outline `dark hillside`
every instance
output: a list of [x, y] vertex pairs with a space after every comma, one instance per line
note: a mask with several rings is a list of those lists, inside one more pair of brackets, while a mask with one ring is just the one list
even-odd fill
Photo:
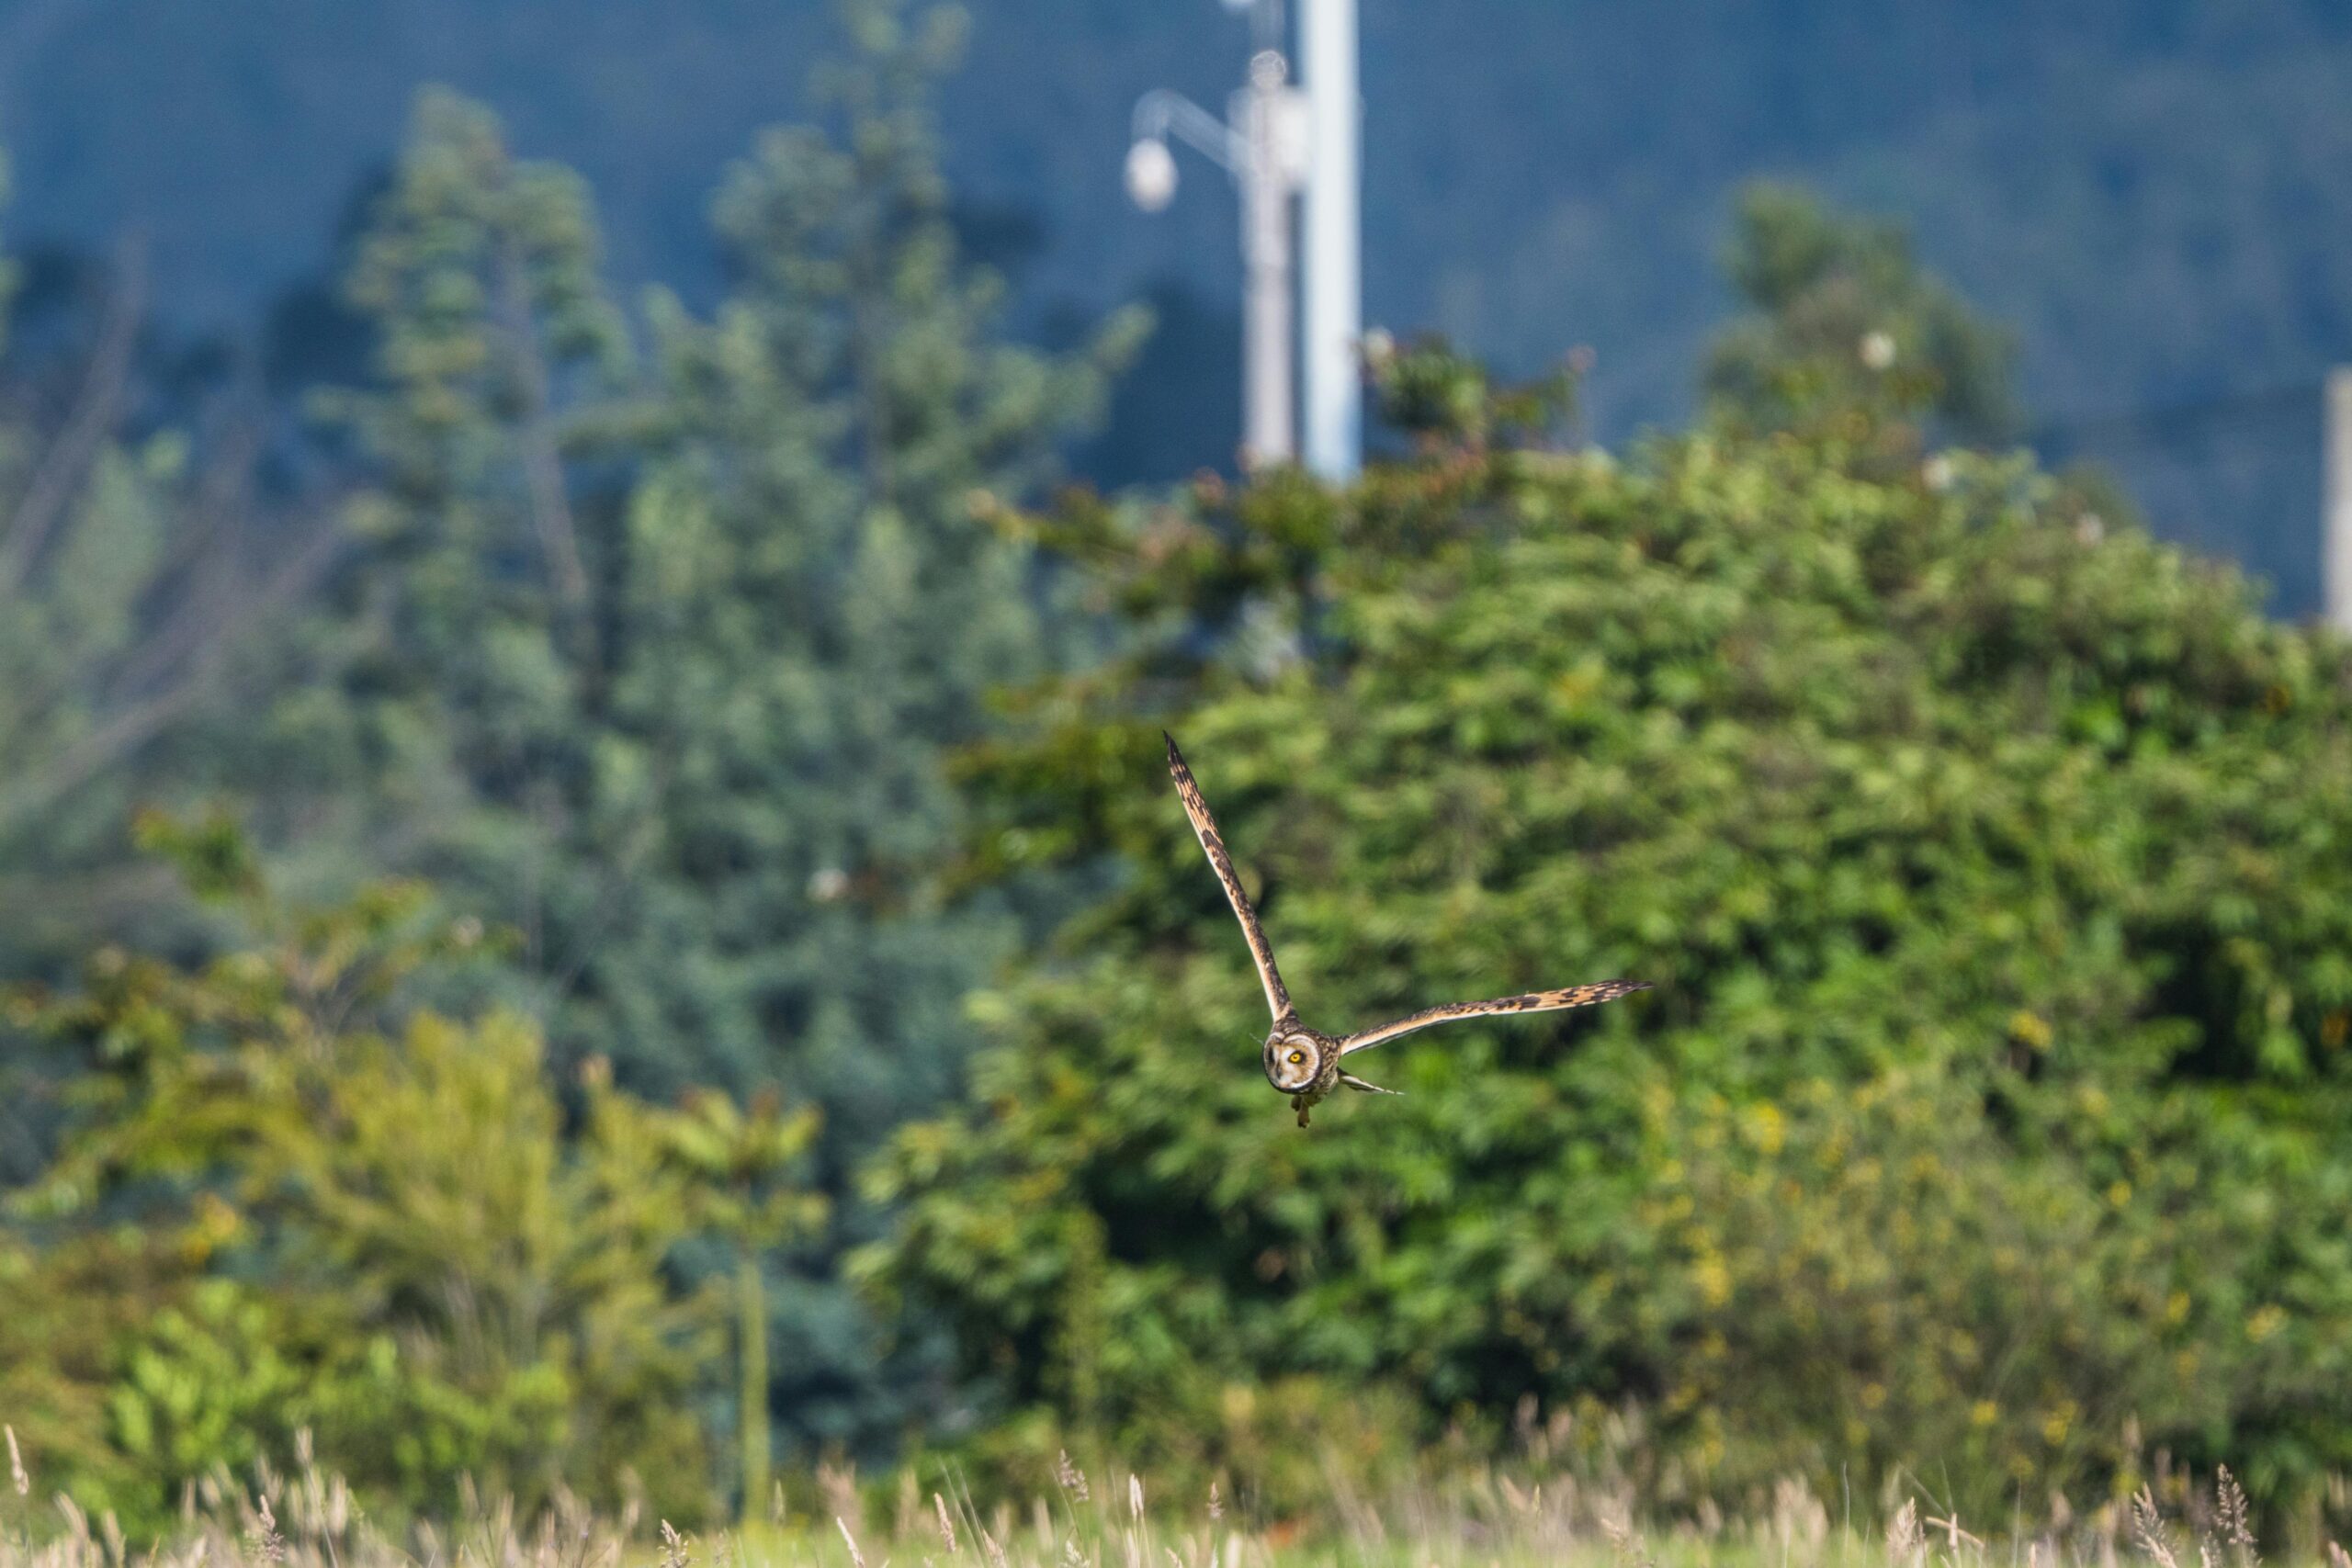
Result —
[[[2312, 403], [2291, 396], [2352, 348], [2352, 12], [2307, 0], [2095, 6], [1967, 0], [1852, 8], [1689, 0], [1631, 6], [1584, 0], [1367, 0], [1369, 307], [1395, 328], [1434, 327], [1514, 370], [1577, 342], [1600, 351], [1591, 408], [1604, 437], [1683, 413], [1702, 342], [1724, 308], [1715, 265], [1734, 186], [1758, 173], [1796, 178], [1915, 224], [1927, 262], [2020, 335], [2048, 456], [2099, 455], [2121, 465], [2162, 529], [2236, 556], [2278, 584], [2274, 608], [2301, 614], [2315, 603], [2316, 429]], [[758, 125], [793, 114], [829, 25], [818, 1], [681, 0], [655, 9], [605, 0], [402, 0], [328, 9], [274, 0], [18, 0], [0, 11], [0, 130], [16, 164], [15, 232], [93, 245], [129, 222], [152, 233], [163, 303], [184, 321], [220, 328], [254, 320], [275, 293], [316, 271], [350, 189], [385, 159], [416, 85], [445, 80], [501, 109], [522, 149], [579, 166], [601, 197], [620, 275], [711, 288], [706, 204], [722, 165]], [[1243, 27], [1209, 1], [977, 0], [969, 67], [950, 88], [945, 134], [959, 190], [1037, 225], [1020, 276], [1029, 322], [1043, 333], [1057, 311], [1174, 288], [1212, 324], [1230, 304], [1234, 236], [1222, 178], [1194, 164], [1174, 211], [1147, 221], [1119, 196], [1117, 161], [1135, 94], [1165, 83], [1215, 105], [1238, 70]], [[1224, 441], [1233, 415], [1221, 355], [1184, 355], [1164, 370], [1198, 385], [1134, 405], [1160, 430], [1171, 407], [1204, 427], [1197, 439], [1108, 442], [1102, 478], [1157, 478]], [[2179, 405], [2200, 412], [2167, 423], [2109, 417]]]

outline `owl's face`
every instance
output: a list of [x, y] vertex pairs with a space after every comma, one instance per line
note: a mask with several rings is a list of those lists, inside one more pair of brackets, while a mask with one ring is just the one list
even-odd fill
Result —
[[1321, 1071], [1327, 1043], [1313, 1034], [1301, 1031], [1286, 1032], [1279, 1029], [1266, 1038], [1262, 1051], [1266, 1076], [1274, 1088], [1289, 1094], [1301, 1091], [1315, 1084]]

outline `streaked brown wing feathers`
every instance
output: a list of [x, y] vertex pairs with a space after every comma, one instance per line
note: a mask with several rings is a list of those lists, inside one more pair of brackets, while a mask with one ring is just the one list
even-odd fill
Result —
[[1171, 737], [1165, 733], [1168, 763], [1175, 786], [1193, 829], [1223, 888], [1242, 930], [1275, 1022], [1295, 1016], [1295, 1010], [1276, 967], [1271, 947], [1234, 868], [1209, 808]]
[[1437, 1006], [1383, 1025], [1344, 1037], [1340, 1043], [1342, 1056], [1412, 1032], [1443, 1022], [1473, 1018], [1566, 1010], [1595, 1005], [1650, 987], [1649, 982], [1614, 980], [1559, 989], [1541, 991], [1503, 998]]

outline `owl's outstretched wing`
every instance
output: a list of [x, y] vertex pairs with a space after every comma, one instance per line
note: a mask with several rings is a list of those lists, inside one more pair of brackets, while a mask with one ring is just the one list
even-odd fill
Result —
[[1432, 1025], [1464, 1019], [1566, 1010], [1594, 1005], [1651, 987], [1648, 982], [1617, 980], [1498, 998], [1437, 1006], [1383, 1025], [1344, 1037], [1339, 1043], [1342, 1056]]
[[1295, 1016], [1295, 1010], [1275, 964], [1271, 947], [1239, 881], [1207, 805], [1172, 739], [1164, 732], [1169, 769], [1192, 826], [1225, 892], [1245, 936], [1275, 1023]]

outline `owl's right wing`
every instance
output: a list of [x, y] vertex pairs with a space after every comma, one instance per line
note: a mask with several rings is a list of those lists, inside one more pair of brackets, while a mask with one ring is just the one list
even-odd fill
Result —
[[1277, 969], [1269, 942], [1236, 873], [1208, 807], [1171, 737], [1163, 732], [1170, 771], [1190, 822], [1222, 886], [1243, 931], [1275, 1023], [1295, 1016], [1295, 1010]]
[[1412, 1032], [1441, 1023], [1466, 1019], [1574, 1009], [1602, 1003], [1631, 993], [1650, 988], [1650, 983], [1617, 980], [1491, 999], [1442, 1005], [1342, 1038], [1339, 1046], [1343, 1056]]

